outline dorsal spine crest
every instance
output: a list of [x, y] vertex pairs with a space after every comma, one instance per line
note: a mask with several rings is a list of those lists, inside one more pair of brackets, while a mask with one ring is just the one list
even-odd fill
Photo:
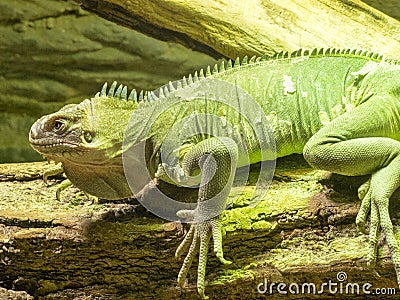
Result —
[[238, 56], [233, 63], [230, 59], [227, 61], [222, 61], [219, 65], [215, 64], [212, 69], [209, 65], [204, 73], [204, 69], [195, 72], [194, 75], [189, 74], [188, 77], [184, 77], [174, 85], [171, 81], [165, 86], [159, 89], [158, 93], [141, 91], [139, 93], [133, 88], [127, 97], [128, 91], [127, 86], [120, 84], [116, 91], [117, 81], [113, 82], [107, 91], [107, 81], [102, 87], [101, 91], [95, 94], [95, 98], [106, 97], [139, 102], [145, 101], [149, 102], [158, 100], [158, 98], [164, 98], [177, 89], [183, 88], [205, 78], [243, 66], [259, 63], [265, 61], [284, 60], [298, 58], [312, 58], [338, 56], [344, 56], [366, 58], [378, 62], [385, 62], [398, 65], [400, 61], [392, 59], [387, 59], [381, 54], [370, 51], [355, 49], [318, 48], [310, 50], [299, 49], [290, 53], [282, 51], [271, 56], [252, 56], [250, 59], [245, 55], [241, 61]]

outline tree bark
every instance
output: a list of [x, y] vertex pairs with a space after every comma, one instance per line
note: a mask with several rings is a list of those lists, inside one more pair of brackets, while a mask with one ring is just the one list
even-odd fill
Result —
[[134, 0], [130, 1], [120, 0], [76, 0], [85, 8], [98, 14], [105, 18], [160, 39], [178, 42], [190, 48], [202, 51], [217, 58], [222, 56], [234, 59], [239, 56], [270, 54], [281, 51], [293, 51], [301, 48], [308, 49], [324, 47], [343, 48], [360, 48], [380, 53], [395, 58], [399, 58], [400, 40], [400, 22], [358, 0], [317, 0], [313, 1], [293, 0], [190, 0]]

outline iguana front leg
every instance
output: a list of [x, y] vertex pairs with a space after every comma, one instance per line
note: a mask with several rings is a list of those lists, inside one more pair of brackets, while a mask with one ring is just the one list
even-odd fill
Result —
[[400, 284], [400, 255], [389, 214], [389, 199], [393, 193], [400, 185], [400, 145], [398, 131], [400, 124], [400, 117], [396, 113], [400, 109], [398, 100], [389, 95], [375, 96], [351, 111], [334, 120], [318, 132], [309, 140], [304, 149], [304, 155], [307, 161], [314, 167], [346, 175], [360, 175], [371, 174], [371, 180], [360, 188], [361, 194], [365, 194], [356, 222], [358, 227], [365, 233], [365, 222], [370, 209], [369, 249], [367, 258], [369, 266], [373, 269], [376, 261], [379, 232], [381, 228], [385, 234], [397, 276], [397, 280]]
[[181, 256], [188, 248], [188, 253], [185, 258], [178, 276], [179, 285], [183, 285], [189, 269], [193, 261], [196, 254], [199, 253], [199, 257], [197, 286], [199, 294], [203, 298], [207, 298], [204, 293], [205, 289], [205, 275], [208, 249], [211, 237], [213, 237], [214, 249], [216, 255], [223, 264], [229, 264], [230, 262], [224, 259], [222, 247], [222, 230], [219, 218], [220, 213], [224, 210], [226, 199], [231, 188], [237, 163], [238, 151], [236, 144], [230, 139], [226, 138], [210, 138], [196, 144], [184, 157], [182, 163], [182, 167], [185, 173], [190, 176], [197, 170], [201, 169], [201, 180], [198, 195], [198, 204], [195, 210], [182, 210], [177, 213], [179, 217], [190, 219], [193, 223], [188, 233], [176, 252], [176, 256]]
[[[62, 166], [57, 165], [53, 167], [46, 170], [43, 175], [43, 180], [45, 184], [47, 184], [47, 180], [49, 176], [53, 176], [61, 174], [65, 171], [64, 170]], [[73, 184], [71, 182], [69, 179], [65, 179], [67, 180], [63, 180], [58, 186], [56, 192], [56, 196], [57, 200], [61, 200], [60, 199], [61, 192]]]

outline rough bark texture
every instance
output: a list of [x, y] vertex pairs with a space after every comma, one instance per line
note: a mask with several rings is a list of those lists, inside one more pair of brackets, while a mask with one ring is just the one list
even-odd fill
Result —
[[[192, 266], [187, 289], [181, 289], [176, 286], [176, 278], [181, 263], [174, 258], [174, 251], [181, 240], [185, 228], [179, 224], [164, 221], [151, 215], [133, 200], [114, 203], [95, 203], [73, 187], [64, 192], [61, 201], [55, 200], [55, 189], [60, 179], [51, 179], [49, 188], [44, 185], [39, 176], [48, 165], [41, 163], [16, 165], [0, 165], [0, 278], [1, 286], [8, 289], [22, 290], [39, 299], [115, 299], [197, 299], [195, 286], [196, 268]], [[310, 169], [299, 155], [279, 161], [275, 178], [262, 202], [255, 208], [248, 208], [250, 191], [245, 190], [237, 200], [232, 208], [224, 213], [223, 223], [227, 232], [224, 243], [225, 256], [235, 263], [226, 267], [221, 266], [211, 253], [207, 269], [207, 292], [211, 299], [265, 299], [266, 295], [257, 293], [257, 285], [266, 279], [270, 282], [299, 283], [314, 283], [318, 285], [329, 280], [340, 283], [336, 278], [337, 272], [347, 272], [348, 282], [362, 284], [368, 282], [375, 287], [396, 287], [394, 272], [386, 246], [381, 249], [378, 270], [382, 275], [379, 279], [368, 271], [365, 260], [367, 239], [355, 229], [354, 220], [359, 204], [356, 196], [357, 186], [366, 178], [327, 177], [325, 173]], [[180, 198], [194, 196], [194, 192], [163, 186], [167, 192], [176, 194]], [[329, 299], [333, 296], [326, 292], [321, 295], [306, 295], [310, 298]], [[267, 296], [271, 299], [282, 299], [275, 289], [275, 294]], [[303, 299], [305, 295], [289, 295], [294, 299]]]
[[374, 51], [397, 58], [399, 57], [400, 39], [400, 23], [377, 10], [358, 0], [320, 0], [314, 1], [292, 0], [223, 0], [219, 1], [209, 0], [205, 1], [195, 0], [161, 0], [157, 1], [147, 0], [76, 0], [85, 8], [115, 22], [163, 40], [173, 40], [216, 57], [220, 55], [234, 59], [238, 56], [268, 54], [283, 50], [288, 51], [304, 48], [324, 47], [349, 48], [361, 48]]

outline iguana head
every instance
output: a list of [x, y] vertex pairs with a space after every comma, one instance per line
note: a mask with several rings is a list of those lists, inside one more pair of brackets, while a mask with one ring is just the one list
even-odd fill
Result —
[[[34, 123], [31, 128], [29, 136], [29, 140], [33, 148], [49, 160], [53, 160], [57, 162], [82, 164], [87, 165], [110, 165], [114, 164], [113, 159], [120, 158], [125, 128], [134, 110], [137, 105], [137, 101], [127, 101], [126, 88], [121, 85], [114, 94], [116, 82], [114, 83], [106, 94], [106, 86], [93, 98], [85, 100], [79, 104], [73, 104], [67, 105], [58, 111], [52, 114], [44, 116]], [[130, 95], [131, 99], [137, 95]]]
[[42, 117], [32, 125], [29, 136], [29, 140], [33, 148], [49, 160], [62, 163], [65, 172], [69, 180], [78, 188], [92, 195], [107, 199], [119, 199], [129, 197], [132, 193], [125, 179], [122, 158], [122, 149], [125, 130], [133, 112], [135, 111], [139, 104], [137, 100], [143, 99], [143, 93], [138, 97], [134, 89], [127, 98], [127, 88], [121, 85], [115, 92], [116, 83], [115, 81], [108, 91], [105, 83], [101, 92], [97, 93], [94, 98], [87, 99], [80, 103], [67, 105], [55, 113]]

